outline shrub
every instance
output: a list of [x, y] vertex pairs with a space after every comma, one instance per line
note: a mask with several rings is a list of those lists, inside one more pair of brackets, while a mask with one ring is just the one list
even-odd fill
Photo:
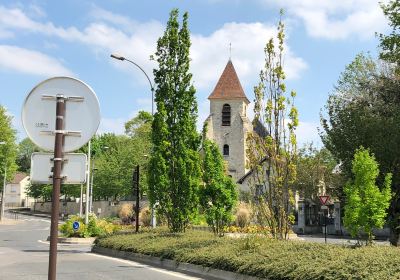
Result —
[[265, 279], [284, 280], [345, 280], [400, 279], [400, 272], [398, 265], [400, 258], [398, 248], [383, 246], [376, 246], [356, 248], [350, 248], [345, 246], [273, 239], [254, 235], [243, 238], [216, 237], [210, 232], [188, 230], [183, 234], [170, 234], [167, 229], [154, 231], [150, 230], [137, 234], [115, 235], [97, 239], [97, 246], [138, 253], [194, 264], [240, 273]]
[[151, 209], [150, 211], [149, 207], [143, 207], [145, 208], [141, 209], [139, 216], [139, 221], [141, 221], [142, 225], [143, 226], [147, 227], [151, 226]]
[[126, 203], [124, 204], [123, 204], [119, 207], [118, 214], [119, 217], [123, 223], [123, 224], [127, 224], [131, 223], [132, 219], [134, 215], [133, 206], [134, 205]]
[[243, 228], [244, 228], [250, 224], [251, 218], [251, 212], [249, 209], [249, 207], [247, 203], [241, 202], [238, 207], [235, 215], [236, 219], [235, 220], [237, 226]]
[[[113, 233], [117, 231], [119, 227], [109, 222], [104, 219], [97, 219], [96, 215], [90, 213], [89, 217], [89, 221], [87, 225], [84, 223], [84, 219], [85, 218], [73, 215], [63, 224], [59, 226], [59, 231], [66, 237], [88, 237], [105, 236]], [[79, 222], [80, 226], [78, 230], [74, 231], [72, 226], [75, 221]]]

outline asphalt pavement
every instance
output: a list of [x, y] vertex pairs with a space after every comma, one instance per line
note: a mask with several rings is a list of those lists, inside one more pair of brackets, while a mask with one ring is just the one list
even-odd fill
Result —
[[[48, 256], [49, 244], [46, 240], [49, 234], [50, 228], [50, 219], [19, 215], [18, 220], [14, 220], [14, 216], [8, 213], [4, 222], [0, 223], [0, 280], [32, 280], [47, 279], [48, 263]], [[90, 252], [90, 246], [86, 245], [76, 245], [58, 244], [58, 252], [57, 279], [62, 280], [70, 279], [91, 280], [111, 279], [156, 280], [170, 280], [185, 279], [189, 280], [204, 279], [149, 266], [130, 261], [98, 255]]]

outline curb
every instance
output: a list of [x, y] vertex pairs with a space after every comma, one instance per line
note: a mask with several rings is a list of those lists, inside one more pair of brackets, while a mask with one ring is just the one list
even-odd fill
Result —
[[125, 259], [148, 265], [154, 266], [174, 271], [188, 274], [199, 277], [205, 277], [206, 279], [223, 280], [260, 280], [265, 278], [260, 278], [222, 270], [186, 263], [181, 263], [175, 260], [163, 259], [156, 257], [130, 252], [101, 247], [95, 245], [92, 249], [92, 253], [118, 258]]
[[[58, 243], [61, 244], [77, 244], [88, 245], [92, 245], [94, 242], [96, 238], [95, 237], [85, 238], [74, 238], [62, 237], [58, 237]], [[50, 237], [49, 235], [46, 241], [50, 241]]]
[[44, 218], [52, 219], [51, 218], [51, 216], [47, 214], [36, 213], [32, 213], [27, 211], [23, 211], [7, 210], [11, 213], [14, 213], [22, 215], [33, 216]]

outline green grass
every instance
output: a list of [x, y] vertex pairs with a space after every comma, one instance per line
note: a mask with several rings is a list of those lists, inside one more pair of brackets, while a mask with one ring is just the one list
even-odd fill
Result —
[[298, 241], [279, 241], [255, 236], [239, 239], [214, 237], [211, 233], [195, 231], [189, 231], [183, 234], [174, 234], [159, 230], [155, 232], [147, 232], [138, 234], [120, 235], [115, 235], [98, 239], [97, 246], [138, 253], [195, 264], [276, 280], [286, 280], [297, 279], [301, 280], [334, 279], [400, 279], [400, 250], [394, 247], [380, 246], [353, 248], [343, 246], [309, 243]]

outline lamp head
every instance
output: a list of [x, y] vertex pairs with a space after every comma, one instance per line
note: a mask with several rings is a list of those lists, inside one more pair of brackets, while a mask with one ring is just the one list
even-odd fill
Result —
[[125, 57], [122, 56], [117, 54], [111, 54], [110, 57], [115, 59], [123, 61], [124, 59], [125, 61]]

